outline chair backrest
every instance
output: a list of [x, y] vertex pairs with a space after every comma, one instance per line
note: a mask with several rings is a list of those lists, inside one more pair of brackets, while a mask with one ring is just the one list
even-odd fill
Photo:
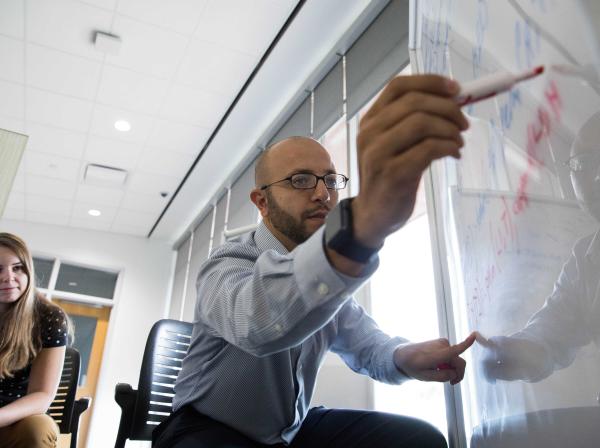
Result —
[[80, 372], [80, 356], [78, 351], [71, 347], [67, 347], [66, 350], [62, 374], [56, 395], [47, 412], [56, 422], [62, 434], [71, 433], [71, 427], [75, 398]]
[[163, 319], [154, 324], [148, 337], [144, 353], [140, 374], [135, 409], [131, 428], [130, 439], [139, 440], [150, 440], [153, 429], [171, 414], [175, 382], [181, 369], [183, 359], [186, 355], [190, 345], [192, 329], [191, 323], [168, 319]]

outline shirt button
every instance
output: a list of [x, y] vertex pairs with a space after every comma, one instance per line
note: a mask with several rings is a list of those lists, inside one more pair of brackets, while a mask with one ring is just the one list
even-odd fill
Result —
[[318, 286], [317, 290], [320, 295], [323, 296], [327, 295], [329, 293], [329, 289], [328, 285], [324, 283], [320, 283]]

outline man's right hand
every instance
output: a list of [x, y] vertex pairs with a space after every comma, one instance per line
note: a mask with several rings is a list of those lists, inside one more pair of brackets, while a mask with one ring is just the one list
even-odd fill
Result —
[[360, 130], [357, 140], [360, 181], [360, 192], [352, 202], [355, 238], [367, 247], [380, 247], [387, 236], [403, 226], [412, 214], [418, 186], [423, 172], [433, 160], [448, 156], [459, 158], [463, 140], [460, 133], [468, 128], [468, 122], [453, 98], [460, 88], [456, 82], [437, 75], [420, 75], [416, 76], [401, 76], [392, 80], [360, 122]]

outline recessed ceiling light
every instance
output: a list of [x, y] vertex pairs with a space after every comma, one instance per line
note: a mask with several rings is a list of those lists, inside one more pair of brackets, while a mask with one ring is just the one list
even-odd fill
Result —
[[102, 212], [96, 209], [90, 209], [88, 212], [88, 214], [94, 217], [100, 216]]
[[115, 122], [114, 127], [118, 130], [122, 132], [126, 132], [130, 130], [131, 128], [131, 124], [127, 121], [123, 120], [119, 120]]

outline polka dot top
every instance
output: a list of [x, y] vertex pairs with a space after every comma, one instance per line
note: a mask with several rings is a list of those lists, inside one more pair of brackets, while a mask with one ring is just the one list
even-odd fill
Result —
[[[37, 326], [34, 331], [38, 332], [41, 338], [42, 348], [48, 348], [64, 346], [67, 344], [67, 322], [65, 313], [59, 308], [48, 305], [39, 301], [39, 310]], [[0, 408], [20, 398], [26, 394], [28, 385], [31, 368], [31, 363], [23, 369], [15, 372], [12, 378], [0, 378]]]

